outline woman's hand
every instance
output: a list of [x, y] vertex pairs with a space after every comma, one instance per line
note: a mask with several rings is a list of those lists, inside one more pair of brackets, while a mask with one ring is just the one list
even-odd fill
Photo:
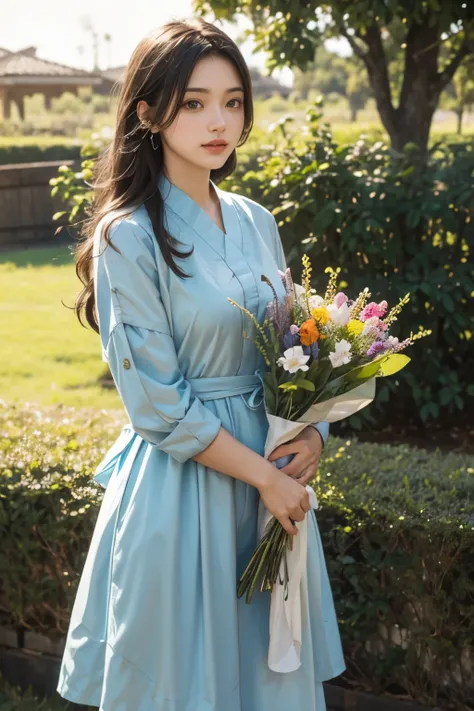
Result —
[[281, 457], [290, 454], [296, 454], [290, 463], [280, 470], [294, 479], [304, 487], [313, 478], [316, 473], [320, 457], [323, 447], [323, 441], [319, 432], [313, 426], [307, 426], [292, 440], [275, 448], [267, 460], [271, 462]]
[[289, 535], [297, 535], [298, 531], [295, 522], [304, 520], [306, 514], [311, 508], [308, 490], [299, 486], [296, 480], [290, 481], [283, 471], [265, 462], [265, 467], [269, 469], [259, 483], [258, 488], [260, 495], [265, 506], [274, 517], [278, 520]]

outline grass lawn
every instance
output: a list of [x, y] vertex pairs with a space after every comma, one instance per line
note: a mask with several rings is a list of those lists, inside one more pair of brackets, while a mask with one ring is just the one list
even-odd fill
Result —
[[72, 254], [66, 245], [41, 248], [0, 253], [0, 279], [2, 286], [0, 297], [0, 326], [2, 358], [0, 362], [0, 398], [8, 403], [34, 402], [40, 405], [52, 405], [60, 403], [70, 406], [89, 406], [103, 408], [123, 408], [115, 389], [101, 388], [100, 379], [107, 371], [107, 365], [102, 361], [99, 337], [92, 329], [82, 327], [71, 309], [80, 286], [75, 270]]

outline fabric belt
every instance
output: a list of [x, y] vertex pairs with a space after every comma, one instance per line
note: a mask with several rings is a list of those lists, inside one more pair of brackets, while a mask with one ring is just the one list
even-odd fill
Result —
[[[240, 395], [249, 409], [256, 410], [261, 404], [264, 398], [264, 384], [262, 371], [256, 369], [253, 374], [188, 379], [194, 394], [204, 401]], [[134, 459], [143, 440], [134, 431], [131, 423], [127, 423], [123, 427], [119, 436], [98, 466], [93, 477], [94, 481], [105, 488], [115, 468], [126, 462], [129, 467]], [[250, 393], [248, 398], [243, 397], [246, 393]], [[229, 414], [232, 420], [232, 413]]]
[[[263, 400], [264, 394], [263, 389], [264, 385], [262, 372], [257, 368], [253, 374], [196, 378], [192, 378], [188, 379], [194, 394], [198, 396], [202, 401], [228, 397], [250, 393], [248, 398], [242, 398], [247, 406], [251, 409], [257, 409]], [[260, 394], [260, 400], [256, 401]]]

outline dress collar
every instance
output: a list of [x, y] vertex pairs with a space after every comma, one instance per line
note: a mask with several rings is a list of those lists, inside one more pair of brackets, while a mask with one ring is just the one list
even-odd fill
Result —
[[225, 242], [231, 238], [241, 251], [243, 237], [238, 214], [231, 198], [225, 191], [220, 190], [212, 180], [209, 181], [219, 199], [225, 232], [222, 231], [204, 209], [200, 206], [185, 192], [174, 184], [161, 172], [158, 181], [158, 186], [166, 207], [175, 213], [206, 241], [220, 256], [226, 257]]

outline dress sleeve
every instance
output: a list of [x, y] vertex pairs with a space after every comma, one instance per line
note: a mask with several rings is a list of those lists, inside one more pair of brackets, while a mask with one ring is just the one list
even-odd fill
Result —
[[[286, 258], [285, 256], [281, 239], [276, 221], [272, 214], [272, 230], [274, 254], [279, 269], [284, 272], [287, 267]], [[327, 422], [310, 423], [319, 433], [322, 439], [323, 445], [325, 445], [329, 434], [329, 423]]]
[[108, 362], [112, 376], [133, 428], [142, 438], [182, 463], [206, 448], [217, 437], [222, 421], [192, 393], [191, 386], [181, 372], [169, 322], [160, 293], [159, 277], [153, 245], [153, 237], [130, 217], [114, 222], [109, 231], [109, 239], [120, 250], [120, 254], [106, 243], [99, 227], [94, 239], [94, 286], [99, 327], [104, 359]]

